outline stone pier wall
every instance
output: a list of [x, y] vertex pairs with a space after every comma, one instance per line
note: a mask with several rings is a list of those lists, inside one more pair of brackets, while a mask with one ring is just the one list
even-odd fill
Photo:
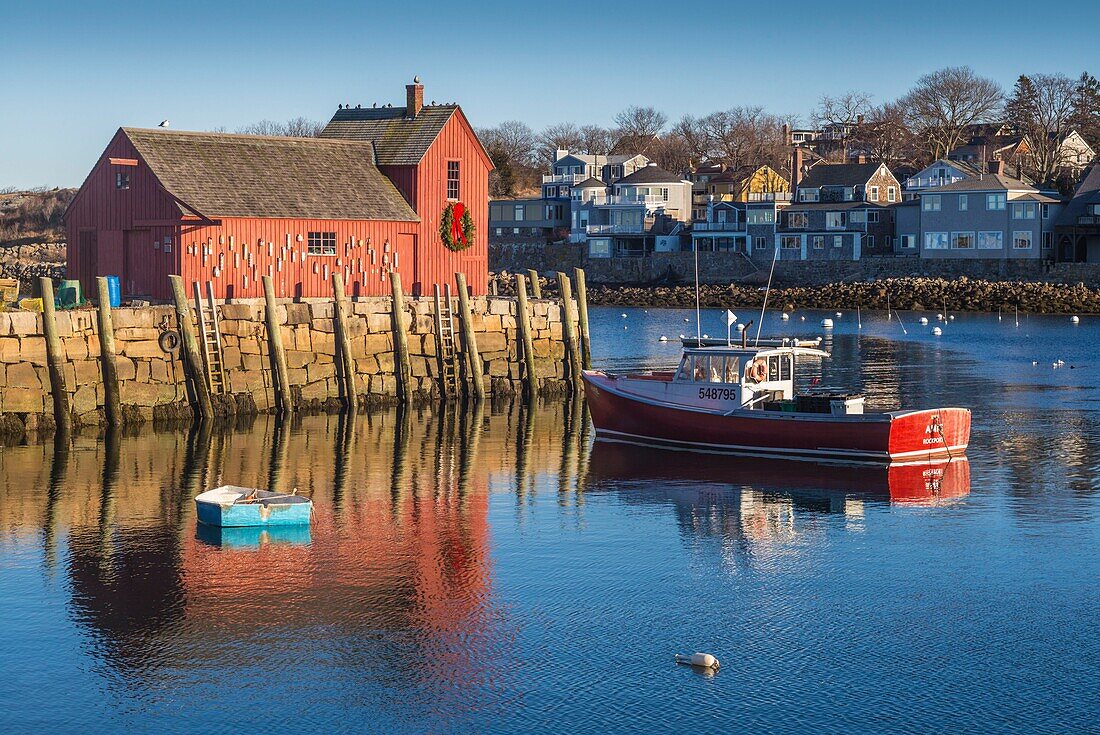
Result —
[[[128, 422], [189, 418], [191, 414], [184, 368], [179, 351], [166, 352], [159, 343], [164, 330], [177, 330], [174, 308], [167, 306], [113, 309], [121, 403]], [[0, 311], [0, 429], [9, 433], [43, 428], [52, 424], [52, 408], [41, 313]], [[339, 407], [332, 301], [309, 300], [301, 302], [279, 301], [278, 314], [294, 401], [301, 410], [323, 410]], [[215, 397], [215, 410], [225, 415], [268, 411], [274, 407], [273, 381], [263, 304], [261, 300], [219, 304], [227, 394]], [[395, 403], [397, 399], [390, 298], [373, 298], [349, 301], [349, 333], [361, 405]], [[100, 424], [104, 403], [96, 313], [94, 309], [57, 312], [57, 322], [65, 357], [64, 378], [77, 424]], [[472, 320], [487, 386], [493, 396], [519, 391], [520, 367], [517, 357], [516, 303], [513, 299], [492, 297], [471, 299]], [[439, 396], [439, 373], [432, 299], [407, 299], [403, 322], [411, 356], [412, 390], [417, 401], [431, 401]], [[531, 300], [531, 317], [540, 393], [564, 390], [565, 368], [560, 305], [552, 300]], [[455, 309], [455, 330], [460, 330], [460, 317]]]

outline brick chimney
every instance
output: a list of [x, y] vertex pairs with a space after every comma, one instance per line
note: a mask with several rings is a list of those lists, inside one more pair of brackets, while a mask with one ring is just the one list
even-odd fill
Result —
[[792, 183], [792, 187], [797, 188], [802, 180], [804, 163], [803, 160], [804, 153], [801, 147], [795, 146], [792, 152], [791, 167]]
[[417, 116], [424, 106], [424, 87], [420, 82], [420, 76], [415, 76], [412, 84], [406, 85], [407, 98], [406, 107], [406, 117], [413, 118]]
[[859, 154], [857, 157], [857, 163], [861, 164], [865, 164], [868, 163], [867, 156], [864, 154]]
[[782, 127], [782, 131], [783, 141], [784, 145], [791, 145], [792, 143], [791, 126], [787, 123], [783, 123]]
[[1004, 175], [1005, 171], [1005, 162], [999, 159], [988, 162], [988, 169], [991, 174]]

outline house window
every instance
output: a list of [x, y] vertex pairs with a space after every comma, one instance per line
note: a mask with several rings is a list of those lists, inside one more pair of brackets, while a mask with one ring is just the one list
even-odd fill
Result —
[[775, 220], [775, 215], [772, 209], [765, 210], [749, 209], [746, 216], [748, 224], [772, 224]]
[[824, 236], [813, 236], [813, 250], [823, 250], [825, 245], [824, 244]]
[[844, 212], [826, 212], [826, 229], [842, 229], [845, 225]]
[[841, 248], [843, 245], [843, 236], [837, 235], [833, 237], [833, 248]]
[[977, 244], [978, 249], [994, 250], [999, 250], [1003, 248], [1003, 232], [999, 231], [982, 231], [978, 233]]
[[925, 195], [921, 197], [922, 203], [922, 207], [924, 211], [941, 211], [941, 195]]
[[1036, 204], [1033, 202], [1014, 202], [1012, 209], [1012, 215], [1013, 219], [1035, 219], [1036, 215]]
[[1020, 250], [1028, 250], [1032, 248], [1032, 237], [1033, 233], [1030, 231], [1014, 231], [1013, 236], [1013, 249]]
[[524, 205], [514, 205], [514, 215], [513, 220], [519, 222], [525, 219], [524, 209]]
[[893, 244], [893, 240], [892, 236], [888, 235], [887, 234], [884, 238], [884, 243], [886, 248], [890, 248]]
[[897, 201], [897, 196], [896, 187], [890, 185], [887, 190], [887, 201], [892, 203]]
[[783, 249], [801, 249], [801, 237], [796, 235], [786, 235], [781, 237], [781, 244]]
[[116, 189], [130, 189], [130, 174], [127, 172], [116, 172]]
[[307, 252], [310, 255], [323, 256], [331, 256], [336, 255], [336, 232], [309, 232], [307, 240]]
[[867, 211], [867, 223], [875, 224], [879, 222], [879, 212], [875, 211]]
[[447, 161], [447, 199], [452, 200], [460, 200], [460, 161]]
[[958, 199], [958, 211], [968, 211], [968, 195], [960, 195]]
[[900, 240], [900, 244], [901, 248], [906, 249], [911, 249], [916, 247], [916, 236], [912, 234], [906, 234], [901, 236]]
[[165, 236], [163, 239], [163, 253], [171, 253], [173, 248], [173, 238], [170, 236]]
[[1041, 215], [1043, 219], [1049, 218], [1049, 205], [1045, 203], [1041, 205]]
[[1000, 211], [1006, 209], [1007, 194], [987, 194], [986, 199], [986, 209], [990, 211]]
[[953, 232], [951, 238], [951, 249], [967, 250], [974, 249], [975, 239], [973, 232]]
[[806, 212], [790, 212], [788, 215], [788, 227], [795, 229], [805, 229], [808, 224], [808, 218]]
[[799, 195], [799, 201], [806, 202], [815, 202], [819, 200], [819, 191], [816, 189], [800, 189], [798, 193]]
[[865, 238], [866, 245], [870, 248], [874, 248], [875, 244], [875, 237], [872, 235], [867, 235]]
[[503, 233], [503, 228], [499, 227], [498, 226], [495, 230], [495, 234], [500, 237]]
[[879, 202], [879, 186], [870, 186], [868, 189], [868, 200], [870, 201]]
[[757, 236], [755, 240], [755, 247], [758, 249], [767, 249], [767, 239], [763, 236]]
[[926, 232], [925, 237], [924, 250], [946, 250], [949, 246], [949, 233], [945, 232]]
[[1042, 247], [1044, 250], [1048, 250], [1052, 248], [1053, 242], [1053, 233], [1049, 232], [1044, 232], [1042, 238]]

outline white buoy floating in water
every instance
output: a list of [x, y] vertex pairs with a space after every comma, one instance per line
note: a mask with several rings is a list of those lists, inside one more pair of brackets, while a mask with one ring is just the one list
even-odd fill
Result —
[[1070, 321], [1071, 323], [1076, 324], [1080, 322], [1080, 318], [1076, 315], [1072, 315], [1074, 316], [1071, 316]]
[[947, 319], [953, 321], [955, 319], [955, 315], [949, 315]]
[[919, 320], [919, 324], [923, 325], [927, 325], [929, 320], [925, 317], [921, 317]]
[[709, 339], [709, 334], [703, 334], [702, 337], [704, 339]]
[[800, 321], [805, 321], [805, 316], [801, 316], [800, 319]]
[[833, 320], [828, 318], [824, 318], [821, 322], [820, 326], [824, 328], [829, 329], [833, 328], [834, 324]]
[[939, 327], [934, 327], [932, 331], [933, 336], [938, 336], [942, 335], [942, 329]]
[[937, 313], [936, 317], [938, 321], [944, 321], [944, 315], [941, 313]]
[[788, 313], [785, 312], [781, 314], [781, 320], [785, 321], [790, 319], [790, 317]]
[[621, 318], [626, 319], [628, 315], [626, 313], [622, 313], [621, 316]]
[[686, 323], [688, 323], [690, 321], [689, 318], [685, 318], [682, 320]]
[[842, 316], [842, 312], [838, 311], [835, 314], [837, 318], [841, 318]]
[[720, 663], [717, 658], [710, 654], [698, 652], [690, 655], [682, 654], [675, 654], [675, 663], [707, 669], [716, 670], [720, 668]]
[[668, 340], [668, 338], [666, 336], [662, 335], [659, 339], [660, 342], [667, 342]]

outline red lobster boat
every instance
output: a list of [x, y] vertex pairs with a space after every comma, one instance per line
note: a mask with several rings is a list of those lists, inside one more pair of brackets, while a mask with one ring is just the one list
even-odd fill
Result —
[[677, 371], [614, 375], [599, 371], [584, 371], [587, 401], [598, 439], [708, 452], [739, 453], [780, 457], [878, 463], [924, 460], [962, 455], [969, 444], [971, 414], [967, 408], [952, 408], [864, 413], [864, 396], [821, 390], [796, 393], [794, 376], [797, 357], [830, 357], [824, 350], [793, 345], [774, 347], [706, 347], [685, 349]]

